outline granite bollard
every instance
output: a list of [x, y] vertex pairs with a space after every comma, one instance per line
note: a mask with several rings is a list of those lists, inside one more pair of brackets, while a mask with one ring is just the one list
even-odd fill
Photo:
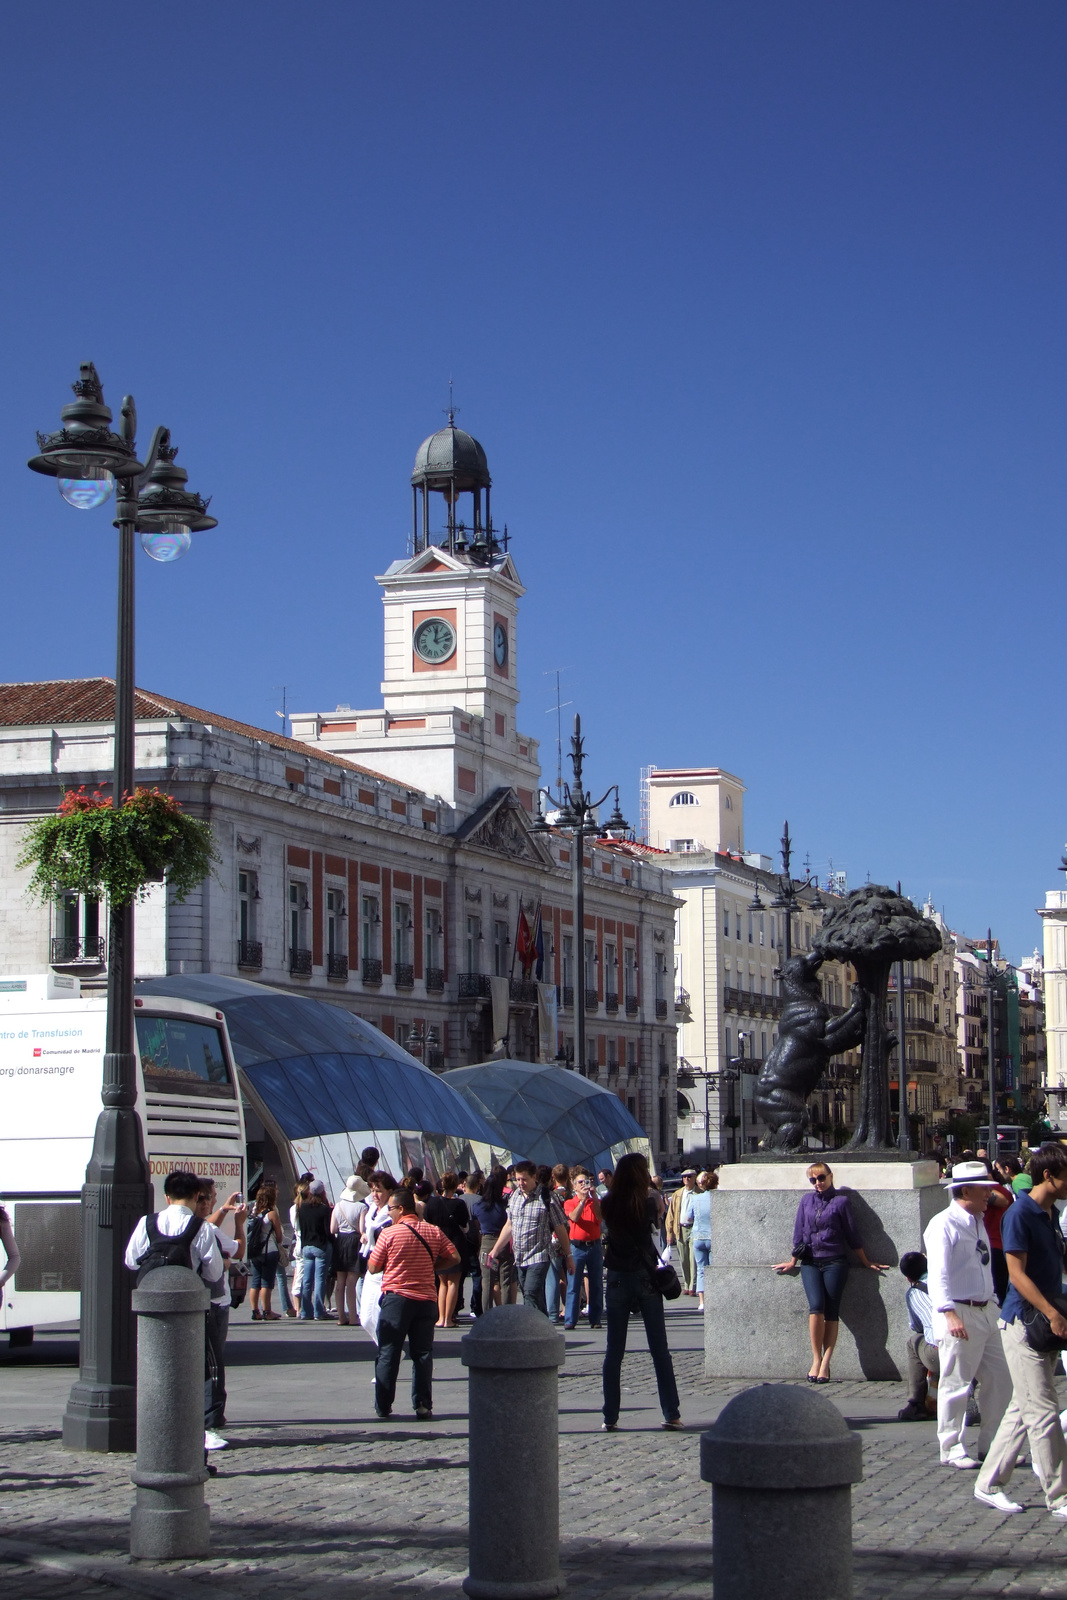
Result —
[[850, 1430], [835, 1406], [822, 1395], [795, 1386], [766, 1384], [743, 1391], [727, 1404], [712, 1427], [701, 1435], [701, 1478], [712, 1483], [712, 1557], [715, 1600], [751, 1600], [752, 1596], [772, 1595], [778, 1600], [852, 1600], [851, 1485], [862, 1477], [861, 1436]]
[[559, 1566], [558, 1370], [565, 1360], [565, 1340], [542, 1313], [528, 1305], [503, 1305], [485, 1313], [461, 1342], [461, 1360], [469, 1370], [469, 1572], [462, 1587], [473, 1600], [549, 1600], [566, 1589]]
[[131, 1513], [130, 1554], [139, 1559], [170, 1559], [206, 1555], [210, 1545], [209, 1511], [204, 1502], [203, 1485], [208, 1476], [204, 1454], [205, 1315], [209, 1305], [209, 1292], [200, 1278], [189, 1268], [165, 1265], [150, 1272], [132, 1295], [132, 1307], [138, 1319], [137, 1383], [137, 1456], [131, 1478], [138, 1491]]

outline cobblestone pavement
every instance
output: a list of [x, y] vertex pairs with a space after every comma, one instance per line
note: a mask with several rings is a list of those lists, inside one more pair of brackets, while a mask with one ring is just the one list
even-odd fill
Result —
[[[434, 1421], [420, 1425], [404, 1413], [408, 1367], [402, 1369], [395, 1421], [372, 1420], [372, 1348], [362, 1331], [321, 1324], [251, 1324], [244, 1313], [230, 1333], [228, 1450], [214, 1457], [220, 1473], [206, 1488], [212, 1516], [213, 1557], [205, 1561], [145, 1565], [127, 1560], [130, 1457], [83, 1456], [63, 1450], [58, 1426], [72, 1377], [75, 1347], [69, 1339], [40, 1336], [32, 1351], [0, 1357], [0, 1588], [6, 1600], [77, 1600], [126, 1594], [162, 1600], [287, 1600], [300, 1591], [324, 1600], [431, 1596], [462, 1600], [460, 1582], [466, 1571], [466, 1374], [458, 1359], [459, 1333], [438, 1334]], [[710, 1595], [710, 1488], [699, 1479], [699, 1432], [744, 1384], [709, 1381], [702, 1376], [701, 1319], [686, 1301], [670, 1309], [669, 1329], [688, 1430], [678, 1434], [660, 1432], [653, 1375], [640, 1324], [631, 1324], [621, 1432], [601, 1435], [599, 1379], [604, 1334], [570, 1333], [560, 1385], [561, 1554], [570, 1592], [582, 1600]], [[1023, 1515], [1004, 1518], [973, 1501], [973, 1475], [939, 1467], [933, 1426], [893, 1421], [904, 1398], [897, 1385], [841, 1383], [824, 1390], [863, 1437], [865, 1475], [853, 1498], [857, 1600], [909, 1600], [913, 1596], [1067, 1596], [1067, 1527], [1048, 1516], [1029, 1469], [1019, 1471], [1011, 1488], [1029, 1507]], [[522, 1440], [516, 1439], [514, 1467], [522, 1470]]]

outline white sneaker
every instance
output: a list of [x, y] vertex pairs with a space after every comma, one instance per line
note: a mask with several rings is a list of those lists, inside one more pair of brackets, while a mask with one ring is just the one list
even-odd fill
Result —
[[1051, 1510], [1050, 1514], [1058, 1519], [1067, 1521], [1067, 1507], [1062, 1507]]
[[206, 1451], [214, 1451], [223, 1449], [228, 1447], [228, 1441], [216, 1432], [209, 1431], [205, 1431], [204, 1442], [204, 1447]]
[[999, 1490], [989, 1493], [981, 1491], [976, 1488], [974, 1492], [975, 1498], [982, 1503], [1002, 1512], [1011, 1514], [1020, 1512], [1024, 1509], [1022, 1505], [1009, 1499], [1003, 1491]]
[[942, 1459], [942, 1463], [962, 1470], [978, 1470], [981, 1463], [962, 1452]]

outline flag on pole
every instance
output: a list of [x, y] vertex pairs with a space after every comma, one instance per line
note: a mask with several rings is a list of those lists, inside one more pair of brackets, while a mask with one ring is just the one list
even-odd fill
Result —
[[530, 927], [524, 910], [520, 901], [516, 939], [516, 953], [522, 968], [524, 978], [528, 977], [530, 967], [534, 958], [534, 950]]
[[539, 899], [537, 907], [532, 939], [535, 963], [534, 977], [540, 983], [544, 979], [545, 947], [542, 919], [541, 903]]

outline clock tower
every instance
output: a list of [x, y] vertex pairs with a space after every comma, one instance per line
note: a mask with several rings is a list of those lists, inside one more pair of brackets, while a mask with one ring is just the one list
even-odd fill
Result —
[[[294, 738], [319, 744], [440, 798], [466, 815], [498, 787], [512, 787], [532, 814], [540, 775], [536, 740], [517, 731], [517, 603], [524, 592], [504, 534], [494, 529], [490, 507], [491, 481], [484, 449], [473, 437], [456, 427], [450, 412], [448, 425], [424, 441], [417, 453], [412, 477], [413, 505], [409, 553], [378, 576], [384, 607], [383, 709], [356, 713], [348, 709], [292, 717]], [[443, 526], [433, 530], [434, 510], [443, 498]]]

